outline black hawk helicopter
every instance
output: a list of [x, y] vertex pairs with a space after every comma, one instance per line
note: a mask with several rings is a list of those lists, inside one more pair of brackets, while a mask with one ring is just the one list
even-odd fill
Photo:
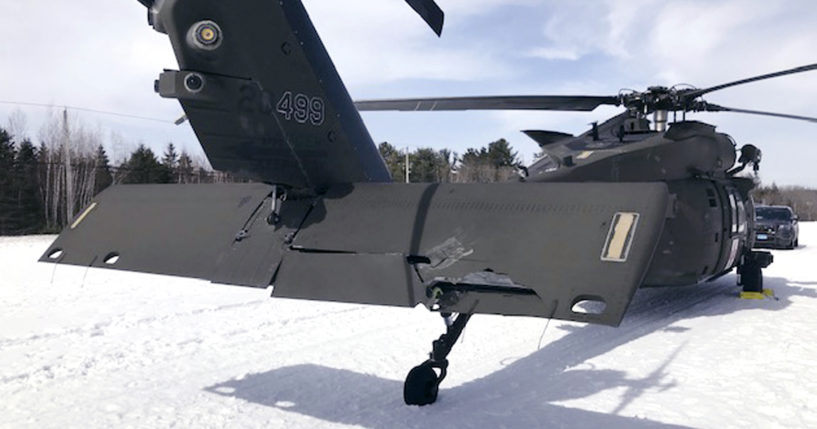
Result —
[[[447, 356], [471, 316], [480, 313], [542, 317], [618, 326], [637, 288], [649, 286], [689, 285], [709, 281], [737, 268], [744, 290], [762, 291], [762, 269], [772, 262], [771, 254], [752, 250], [753, 229], [752, 179], [735, 176], [747, 166], [760, 164], [760, 150], [747, 144], [736, 161], [735, 141], [706, 123], [684, 120], [668, 123], [669, 112], [728, 111], [817, 121], [813, 118], [725, 107], [704, 102], [702, 96], [717, 90], [759, 80], [817, 69], [811, 65], [702, 89], [657, 87], [610, 96], [543, 96], [446, 98], [352, 102], [300, 0], [140, 0], [148, 9], [148, 20], [155, 30], [169, 35], [180, 69], [162, 72], [154, 87], [161, 96], [179, 100], [213, 167], [255, 180], [244, 184], [114, 186], [97, 196], [55, 240], [41, 261], [199, 278], [219, 283], [272, 289], [272, 296], [412, 307], [421, 304], [444, 315], [448, 329], [434, 344], [428, 360], [410, 371], [404, 386], [405, 403], [422, 405], [434, 402], [448, 366]], [[547, 155], [526, 169], [521, 182], [481, 184], [394, 184], [357, 110], [520, 109], [590, 111], [603, 104], [621, 106], [625, 111], [578, 136], [548, 131], [527, 131]], [[444, 15], [432, 0], [406, 0], [439, 35]]]

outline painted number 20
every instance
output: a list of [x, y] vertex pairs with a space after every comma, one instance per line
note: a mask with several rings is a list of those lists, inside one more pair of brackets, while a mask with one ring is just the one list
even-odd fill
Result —
[[300, 93], [294, 94], [290, 91], [286, 91], [276, 105], [276, 111], [283, 115], [286, 120], [291, 120], [293, 119], [299, 123], [305, 123], [308, 121], [313, 125], [318, 126], [323, 123], [325, 114], [325, 105], [324, 100], [319, 97], [310, 97]]

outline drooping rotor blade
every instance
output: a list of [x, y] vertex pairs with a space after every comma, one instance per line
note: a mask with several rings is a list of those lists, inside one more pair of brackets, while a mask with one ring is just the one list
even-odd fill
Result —
[[386, 111], [390, 110], [407, 111], [449, 111], [472, 110], [546, 110], [569, 111], [591, 111], [601, 105], [621, 105], [621, 100], [616, 96], [482, 96], [478, 97], [413, 98], [405, 99], [362, 100], [354, 102], [359, 111]]
[[[405, 0], [423, 19], [439, 37], [440, 36], [444, 25], [444, 13], [440, 7], [436, 4], [434, 0]], [[149, 9], [152, 8], [156, 0], [137, 0], [142, 4]]]
[[424, 20], [438, 36], [440, 36], [443, 28], [444, 20], [444, 13], [436, 3], [434, 0], [405, 0]]
[[685, 97], [690, 100], [698, 97], [702, 95], [723, 89], [743, 84], [777, 77], [810, 71], [817, 70], [817, 64], [812, 64], [794, 68], [757, 76], [752, 77], [718, 85], [707, 88], [699, 89], [690, 91], [684, 94]]
[[817, 123], [817, 118], [804, 116], [772, 112], [743, 109], [723, 106], [707, 103], [701, 111], [716, 112], [731, 112], [751, 114], [776, 117], [791, 119], [802, 120]]

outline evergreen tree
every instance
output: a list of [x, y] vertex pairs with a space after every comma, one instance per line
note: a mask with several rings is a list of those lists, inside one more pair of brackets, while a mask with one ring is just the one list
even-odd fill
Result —
[[163, 156], [162, 160], [162, 164], [164, 165], [172, 171], [177, 167], [179, 156], [177, 152], [173, 143], [169, 142]]
[[31, 234], [41, 231], [44, 226], [44, 215], [38, 180], [38, 163], [37, 152], [33, 144], [25, 139], [19, 146], [15, 159], [13, 179], [16, 203], [13, 229], [12, 233], [19, 234]]
[[0, 127], [0, 235], [11, 233], [13, 213], [15, 206], [15, 193], [13, 175], [16, 154], [15, 147], [8, 132]]
[[97, 152], [95, 158], [95, 169], [94, 190], [93, 195], [96, 195], [108, 187], [113, 183], [113, 178], [108, 157], [102, 145], [98, 145]]
[[388, 169], [393, 181], [400, 182], [404, 181], [405, 173], [405, 158], [404, 154], [401, 154], [399, 150], [386, 141], [378, 145], [378, 149]]
[[487, 151], [484, 147], [479, 149], [468, 148], [462, 156], [458, 170], [457, 181], [462, 182], [477, 182], [481, 183], [494, 181], [494, 169], [488, 161]]
[[410, 177], [410, 182], [422, 182], [426, 183], [433, 182], [445, 182], [449, 180], [450, 166], [450, 153], [447, 151], [436, 151], [430, 148], [419, 148], [410, 157], [411, 166]]
[[191, 183], [194, 169], [193, 162], [190, 156], [185, 152], [187, 151], [182, 151], [180, 157], [179, 155], [177, 170], [178, 175], [177, 179], [177, 183]]
[[483, 147], [479, 149], [470, 148], [463, 154], [458, 172], [458, 181], [465, 182], [490, 182], [505, 181], [513, 178], [516, 174], [516, 166], [520, 163], [517, 152], [513, 151], [509, 143], [505, 139], [501, 139], [489, 144], [487, 148]]
[[199, 166], [196, 173], [196, 178], [197, 182], [195, 183], [212, 183], [212, 179], [213, 179], [209, 171], [203, 167]]
[[468, 148], [463, 155], [461, 160], [462, 164], [475, 165], [479, 165], [485, 163], [487, 156], [487, 152], [484, 147], [479, 150], [472, 148]]
[[121, 166], [127, 171], [122, 183], [170, 183], [171, 175], [169, 169], [158, 161], [155, 155], [151, 149], [147, 148], [144, 144], [140, 144], [140, 146], [133, 152], [128, 160]]
[[520, 162], [518, 158], [518, 153], [512, 149], [509, 143], [503, 138], [489, 144], [487, 151], [485, 153], [488, 162], [493, 166], [497, 168], [504, 167], [516, 167]]

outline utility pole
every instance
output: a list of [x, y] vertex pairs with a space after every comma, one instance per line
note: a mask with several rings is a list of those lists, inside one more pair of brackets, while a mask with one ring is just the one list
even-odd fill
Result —
[[409, 176], [410, 169], [409, 164], [409, 150], [408, 145], [405, 149], [405, 183], [410, 183]]
[[63, 153], [65, 172], [65, 184], [66, 206], [66, 215], [65, 219], [66, 225], [70, 223], [74, 213], [73, 177], [71, 164], [70, 141], [69, 127], [68, 123], [67, 108], [64, 108], [63, 115]]

